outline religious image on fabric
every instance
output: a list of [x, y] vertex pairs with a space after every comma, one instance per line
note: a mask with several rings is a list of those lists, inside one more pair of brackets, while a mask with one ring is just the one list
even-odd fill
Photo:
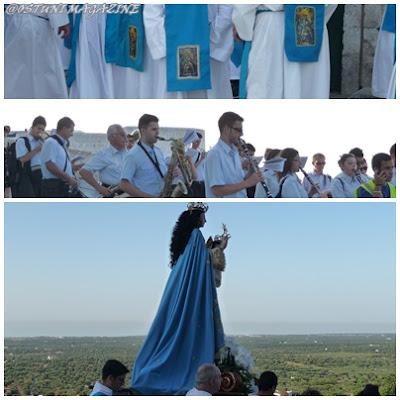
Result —
[[[395, 69], [396, 5], [328, 4], [261, 4], [257, 5], [243, 4], [153, 4], [139, 5], [97, 4], [23, 5], [4, 5], [5, 14], [4, 80], [5, 98], [120, 99], [263, 99], [396, 98]], [[103, 7], [109, 7], [113, 12], [106, 12]]]

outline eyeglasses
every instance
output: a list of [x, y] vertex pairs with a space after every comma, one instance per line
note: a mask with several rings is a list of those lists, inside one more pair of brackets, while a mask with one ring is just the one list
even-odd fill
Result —
[[362, 171], [367, 171], [368, 167], [360, 167], [359, 170]]
[[243, 134], [243, 129], [239, 128], [238, 128], [231, 126], [230, 128], [241, 134]]
[[317, 161], [319, 162], [315, 162], [315, 165], [324, 165], [327, 163], [325, 162], [321, 162]]

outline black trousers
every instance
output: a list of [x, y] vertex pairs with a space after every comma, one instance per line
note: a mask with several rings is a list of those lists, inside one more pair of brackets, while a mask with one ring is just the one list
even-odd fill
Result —
[[69, 198], [69, 185], [64, 181], [60, 179], [52, 178], [54, 179], [42, 179], [41, 192], [43, 198]]

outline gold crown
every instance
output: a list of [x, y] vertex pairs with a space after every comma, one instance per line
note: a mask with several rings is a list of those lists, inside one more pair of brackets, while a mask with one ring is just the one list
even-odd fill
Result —
[[207, 203], [199, 202], [190, 202], [192, 203], [188, 203], [187, 206], [188, 211], [201, 211], [205, 213], [207, 212], [209, 207]]

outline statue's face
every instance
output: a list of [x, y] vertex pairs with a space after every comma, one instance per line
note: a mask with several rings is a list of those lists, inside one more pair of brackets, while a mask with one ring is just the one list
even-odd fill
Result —
[[202, 226], [203, 228], [206, 222], [205, 212], [204, 214], [203, 212], [200, 216], [199, 221], [199, 225], [200, 229]]

